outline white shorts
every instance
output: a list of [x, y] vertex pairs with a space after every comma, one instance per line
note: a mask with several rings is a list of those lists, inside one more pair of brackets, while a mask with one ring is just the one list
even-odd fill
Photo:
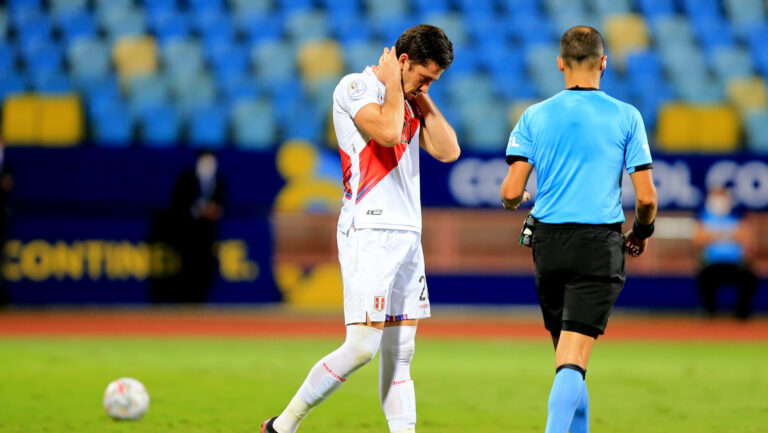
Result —
[[351, 228], [346, 232], [337, 232], [337, 239], [343, 284], [345, 323], [366, 323], [366, 313], [372, 322], [395, 321], [430, 317], [430, 307], [420, 233], [413, 231], [382, 229], [357, 229]]

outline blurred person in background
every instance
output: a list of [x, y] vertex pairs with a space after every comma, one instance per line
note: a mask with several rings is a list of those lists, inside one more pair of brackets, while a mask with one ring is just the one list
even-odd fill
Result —
[[7, 305], [10, 300], [2, 270], [5, 258], [4, 247], [7, 240], [8, 230], [10, 215], [9, 202], [10, 194], [13, 188], [13, 176], [5, 158], [4, 143], [0, 140], [0, 307]]
[[306, 379], [279, 417], [268, 418], [262, 425], [261, 433], [294, 433], [310, 411], [328, 398], [357, 370], [372, 360], [380, 348], [379, 393], [381, 405], [391, 433], [415, 433], [417, 421], [415, 391], [410, 368], [415, 349], [415, 337], [419, 320], [430, 317], [430, 306], [421, 241], [420, 148], [441, 162], [453, 162], [459, 157], [460, 150], [456, 133], [427, 93], [431, 86], [453, 62], [453, 44], [441, 29], [428, 25], [418, 25], [407, 30], [400, 35], [394, 47], [384, 49], [378, 64], [362, 72], [345, 76], [335, 89], [333, 96], [333, 119], [341, 156], [344, 190], [343, 204], [337, 228], [337, 239], [343, 286], [346, 341], [312, 367]]
[[717, 292], [726, 285], [735, 285], [738, 291], [735, 313], [736, 318], [745, 319], [751, 315], [754, 296], [758, 285], [758, 279], [749, 266], [749, 259], [754, 251], [755, 232], [736, 210], [729, 190], [721, 184], [709, 189], [703, 210], [696, 225], [693, 240], [695, 247], [700, 250], [702, 267], [698, 275], [698, 280], [702, 303], [707, 317], [713, 317], [717, 309]]
[[206, 301], [218, 267], [215, 245], [217, 240], [219, 223], [224, 211], [225, 186], [218, 169], [218, 162], [214, 152], [202, 151], [198, 156], [193, 169], [183, 171], [177, 179], [172, 194], [170, 210], [162, 217], [154, 231], [155, 241], [164, 242], [177, 252], [182, 266], [178, 274], [170, 278], [152, 282], [152, 301], [157, 302], [174, 302], [201, 303]]

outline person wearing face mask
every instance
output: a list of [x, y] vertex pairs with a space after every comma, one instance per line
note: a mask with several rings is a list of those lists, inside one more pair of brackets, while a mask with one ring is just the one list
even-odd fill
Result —
[[164, 301], [200, 303], [205, 302], [218, 266], [214, 246], [217, 239], [218, 223], [223, 214], [224, 186], [219, 170], [216, 156], [211, 151], [203, 151], [198, 155], [194, 169], [182, 173], [177, 180], [172, 196], [171, 217], [176, 234], [171, 245], [178, 251], [181, 262], [180, 273], [173, 283], [173, 294], [169, 297]]
[[702, 303], [706, 316], [713, 317], [717, 309], [717, 293], [720, 288], [729, 285], [735, 285], [738, 290], [737, 302], [734, 314], [738, 319], [746, 319], [752, 314], [752, 305], [758, 282], [757, 278], [749, 266], [749, 258], [754, 249], [754, 233], [749, 224], [742, 220], [735, 210], [729, 190], [723, 186], [715, 186], [708, 191], [704, 209], [695, 228], [693, 240], [695, 247], [700, 250], [702, 267], [697, 275]]

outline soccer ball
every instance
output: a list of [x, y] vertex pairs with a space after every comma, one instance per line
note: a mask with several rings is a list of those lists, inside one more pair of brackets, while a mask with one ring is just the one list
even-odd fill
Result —
[[137, 420], [141, 418], [148, 409], [150, 399], [145, 387], [142, 383], [135, 379], [127, 377], [123, 377], [112, 381], [107, 387], [103, 396], [103, 406], [111, 418], [118, 420]]

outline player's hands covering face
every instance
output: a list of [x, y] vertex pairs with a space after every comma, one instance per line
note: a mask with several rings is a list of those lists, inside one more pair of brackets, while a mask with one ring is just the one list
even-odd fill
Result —
[[391, 80], [395, 80], [399, 83], [401, 80], [401, 66], [395, 51], [395, 47], [393, 46], [390, 48], [384, 48], [383, 53], [380, 58], [378, 65], [372, 66], [373, 71], [379, 80], [385, 84]]

